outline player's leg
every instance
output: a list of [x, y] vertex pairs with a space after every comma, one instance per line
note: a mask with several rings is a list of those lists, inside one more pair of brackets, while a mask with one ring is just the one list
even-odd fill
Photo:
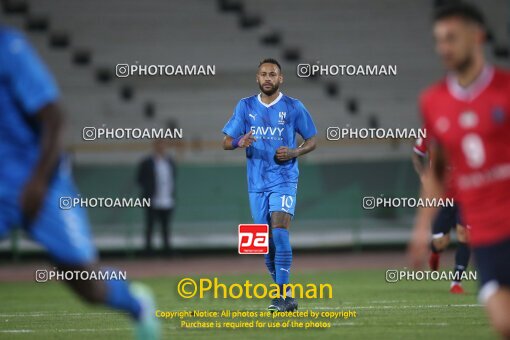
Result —
[[[154, 317], [155, 305], [154, 299], [152, 293], [148, 288], [141, 284], [128, 282], [121, 279], [110, 279], [108, 280], [65, 280], [65, 282], [73, 291], [85, 301], [91, 304], [104, 305], [117, 310], [127, 312], [135, 322], [137, 337], [139, 339], [159, 339], [159, 326], [157, 321]], [[77, 264], [62, 264], [56, 263], [58, 270], [69, 271], [105, 272], [115, 270], [111, 269], [100, 268], [97, 263]]]
[[[250, 192], [249, 195], [250, 208], [252, 216], [253, 222], [257, 224], [271, 224], [269, 209], [269, 193], [261, 192]], [[273, 281], [276, 283], [275, 256], [276, 252], [276, 248], [274, 240], [274, 235], [270, 227], [269, 232], [269, 238], [268, 242], [269, 246], [268, 254], [264, 254], [265, 263]], [[285, 301], [280, 297], [272, 300], [268, 308], [269, 311], [285, 311]]]
[[289, 230], [295, 207], [296, 201], [295, 192], [286, 193], [290, 191], [277, 192], [271, 193], [270, 198], [271, 228], [275, 245], [275, 260], [276, 282], [280, 287], [281, 291], [286, 303], [286, 310], [293, 310], [297, 309], [297, 303], [290, 289], [284, 290], [284, 285], [290, 284], [290, 272], [293, 258], [290, 240]]
[[162, 230], [163, 246], [165, 253], [169, 253], [170, 249], [169, 238], [168, 221], [169, 213], [169, 209], [162, 209], [159, 211], [160, 217], [160, 221]]
[[456, 229], [457, 238], [458, 242], [455, 257], [455, 267], [454, 265], [455, 277], [456, 279], [451, 283], [450, 292], [455, 294], [459, 294], [465, 292], [461, 284], [462, 276], [467, 268], [469, 261], [471, 251], [468, 244], [468, 230], [462, 224], [457, 224]]
[[[250, 192], [249, 195], [250, 208], [253, 222], [256, 224], [270, 224], [269, 205], [269, 197], [267, 193], [261, 192]], [[275, 265], [275, 246], [273, 236], [270, 228], [269, 237], [269, 249], [268, 254], [264, 254], [265, 264], [272, 278], [273, 282], [276, 282]]]
[[[33, 223], [24, 226], [33, 239], [37, 241], [48, 249], [59, 270], [86, 271], [99, 270], [95, 264], [96, 250], [92, 244], [84, 216], [68, 211], [58, 209], [59, 199], [50, 193], [47, 200]], [[109, 288], [107, 282], [97, 280], [77, 281], [66, 281], [81, 298], [90, 303], [107, 303], [113, 307], [130, 313], [133, 317], [138, 318], [141, 310], [140, 303], [130, 295], [121, 292], [127, 288], [126, 282], [114, 283], [122, 289]], [[4, 237], [14, 225], [22, 225], [23, 221], [18, 204], [19, 198], [10, 199], [0, 198], [0, 238]], [[66, 194], [61, 195], [70, 197]]]
[[[77, 193], [70, 179], [57, 178], [50, 187], [44, 204], [36, 219], [26, 228], [33, 239], [45, 247], [59, 269], [75, 271], [83, 270], [88, 271], [98, 270], [96, 249], [92, 242], [88, 220], [85, 210], [79, 206], [66, 210], [60, 210], [59, 205], [60, 197], [76, 197]], [[65, 282], [82, 298], [89, 303], [103, 304], [115, 309], [127, 312], [135, 320], [139, 337], [153, 339], [159, 337], [159, 326], [154, 316], [154, 308], [151, 293], [144, 287], [121, 280], [69, 280]]]
[[510, 287], [501, 287], [496, 290], [488, 300], [487, 299], [486, 307], [491, 323], [498, 333], [505, 339], [510, 339]]
[[[271, 215], [271, 228], [272, 236], [275, 248], [274, 262], [275, 278], [275, 282], [279, 285], [280, 289], [281, 297], [268, 308], [273, 311], [286, 311], [289, 309], [288, 304], [293, 298], [290, 290], [286, 292], [284, 290], [284, 285], [289, 283], [291, 265], [292, 263], [292, 249], [290, 243], [289, 233], [288, 228], [290, 227], [291, 215], [283, 212], [273, 212]], [[297, 305], [291, 309], [296, 309]]]
[[455, 210], [451, 207], [445, 207], [440, 209], [433, 223], [432, 228], [431, 255], [429, 261], [429, 266], [431, 270], [438, 270], [439, 268], [440, 253], [447, 248], [450, 242], [450, 230], [454, 227], [456, 223], [456, 219]]
[[450, 240], [450, 235], [442, 233], [435, 233], [432, 235], [431, 248], [431, 254], [429, 260], [429, 266], [431, 270], [439, 270], [440, 256], [441, 252], [449, 246]]
[[291, 246], [288, 228], [290, 227], [291, 217], [288, 213], [280, 212], [273, 212], [271, 215], [271, 227], [275, 248], [275, 260], [276, 282], [282, 289], [284, 284], [289, 284], [290, 270], [292, 262], [292, 248]]
[[[74, 279], [72, 280], [65, 280], [65, 283], [78, 295], [85, 301], [92, 304], [105, 304], [115, 309], [126, 311], [135, 319], [139, 318], [141, 311], [141, 303], [129, 293], [129, 287], [127, 283], [121, 280], [111, 280], [107, 281], [97, 280], [82, 280]], [[59, 271], [68, 271], [93, 272], [98, 273], [99, 271], [106, 272], [107, 270], [101, 267], [95, 262], [88, 262], [84, 264], [75, 263], [73, 264], [63, 263], [56, 261], [56, 265]]]
[[271, 276], [272, 280], [276, 283], [275, 259], [275, 252], [276, 250], [273, 235], [271, 229], [269, 229], [268, 252], [268, 254], [264, 254], [266, 266]]
[[172, 224], [173, 212], [173, 208], [170, 208], [165, 211], [165, 223], [166, 237], [168, 249], [169, 250], [168, 254], [170, 255], [174, 254], [174, 250], [172, 248], [172, 242], [171, 244], [172, 236]]
[[153, 208], [149, 207], [145, 209], [146, 226], [145, 224], [145, 249], [148, 254], [152, 251], [152, 239], [154, 220], [155, 211]]
[[484, 303], [491, 323], [498, 333], [505, 339], [510, 339], [510, 263], [508, 260], [510, 257], [510, 239], [506, 239], [498, 244], [473, 248], [473, 252], [481, 286], [479, 294], [480, 302]]
[[465, 292], [461, 284], [462, 275], [465, 271], [467, 267], [470, 255], [470, 249], [468, 245], [468, 230], [464, 227], [459, 206], [455, 205], [454, 207], [456, 224], [456, 233], [458, 242], [455, 257], [455, 262], [454, 271], [457, 278], [451, 282], [450, 292], [454, 294], [461, 294]]

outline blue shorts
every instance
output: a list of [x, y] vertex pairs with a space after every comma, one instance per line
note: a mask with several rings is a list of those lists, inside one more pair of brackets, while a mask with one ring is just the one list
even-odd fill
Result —
[[270, 224], [272, 212], [282, 212], [287, 213], [294, 217], [297, 189], [292, 187], [279, 187], [273, 190], [262, 192], [249, 192], [250, 209], [253, 221], [257, 224]]
[[45, 248], [49, 253], [52, 259], [58, 264], [84, 265], [95, 261], [97, 257], [97, 252], [92, 240], [89, 222], [84, 208], [76, 206], [68, 210], [60, 209], [60, 197], [76, 197], [78, 193], [71, 177], [59, 172], [51, 182], [41, 209], [34, 221], [28, 223], [22, 214], [20, 206], [20, 192], [14, 193], [10, 196], [4, 195], [0, 196], [0, 239], [5, 238], [14, 227], [23, 227], [31, 238]]
[[472, 247], [475, 260], [477, 272], [480, 276], [479, 278], [480, 286], [479, 298], [482, 303], [487, 302], [488, 298], [498, 289], [503, 286], [510, 289], [510, 239], [507, 239], [495, 244], [484, 246]]
[[456, 225], [460, 225], [464, 226], [461, 216], [461, 213], [458, 205], [454, 204], [453, 207], [447, 206], [441, 208], [433, 222], [432, 229], [433, 238], [438, 238], [450, 233], [451, 230], [456, 228]]

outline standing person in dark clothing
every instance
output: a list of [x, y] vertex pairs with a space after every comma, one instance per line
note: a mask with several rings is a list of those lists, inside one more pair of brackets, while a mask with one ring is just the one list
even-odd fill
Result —
[[153, 154], [144, 159], [138, 166], [137, 177], [137, 182], [141, 187], [143, 197], [151, 200], [150, 207], [146, 209], [145, 247], [147, 252], [152, 252], [152, 239], [153, 227], [155, 222], [160, 224], [162, 229], [163, 245], [165, 252], [170, 253], [170, 224], [175, 201], [175, 179], [176, 171], [173, 159], [166, 153], [165, 146], [165, 141], [161, 139], [156, 139], [153, 144]]

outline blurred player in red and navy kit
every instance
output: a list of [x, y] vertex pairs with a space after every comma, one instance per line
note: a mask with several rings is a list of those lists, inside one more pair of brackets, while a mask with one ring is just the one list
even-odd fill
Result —
[[[446, 190], [445, 177], [451, 180], [456, 200], [461, 205], [466, 224], [470, 226], [470, 240], [481, 285], [479, 298], [485, 304], [492, 326], [504, 337], [510, 339], [510, 73], [492, 66], [485, 61], [483, 48], [486, 35], [483, 15], [473, 6], [457, 2], [438, 10], [434, 18], [434, 34], [437, 52], [449, 72], [446, 78], [426, 90], [420, 98], [420, 106], [429, 141], [429, 152], [432, 166], [426, 169], [423, 177], [422, 198], [442, 197]], [[409, 253], [415, 267], [420, 267], [428, 251], [430, 224], [436, 213], [436, 209], [424, 208], [418, 210], [417, 220], [409, 248]], [[447, 165], [452, 167], [446, 172]]]
[[[431, 251], [431, 255], [429, 261], [429, 266], [431, 270], [439, 270], [439, 265], [440, 253], [447, 248], [450, 242], [450, 230], [455, 229], [457, 236], [457, 247], [455, 257], [455, 264], [454, 268], [455, 274], [455, 278], [451, 283], [450, 288], [450, 292], [454, 294], [460, 294], [465, 292], [461, 284], [462, 276], [466, 269], [469, 261], [470, 251], [468, 244], [468, 232], [462, 221], [461, 212], [458, 205], [454, 203], [454, 206], [445, 206], [440, 209], [432, 224], [432, 240], [430, 245]], [[428, 153], [427, 146], [427, 138], [418, 138], [413, 149], [414, 153], [412, 158], [415, 169], [421, 179], [426, 169], [430, 165], [426, 162]], [[451, 192], [445, 196], [452, 197]]]

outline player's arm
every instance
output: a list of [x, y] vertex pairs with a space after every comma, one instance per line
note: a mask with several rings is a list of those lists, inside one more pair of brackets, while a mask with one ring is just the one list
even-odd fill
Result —
[[223, 139], [223, 149], [226, 150], [233, 150], [239, 148], [246, 148], [252, 145], [256, 140], [257, 139], [253, 137], [253, 132], [251, 129], [247, 134], [234, 138], [228, 135], [225, 135]]
[[317, 145], [316, 138], [317, 130], [310, 114], [303, 104], [298, 101], [296, 107], [298, 112], [295, 124], [296, 132], [304, 138], [304, 142], [296, 148], [291, 148], [284, 146], [279, 147], [276, 152], [275, 157], [279, 162], [284, 162], [306, 154], [314, 150]]
[[426, 159], [426, 157], [419, 154], [415, 152], [413, 152], [412, 159], [413, 166], [416, 172], [420, 178], [421, 179], [424, 173], [427, 166]]
[[299, 147], [295, 148], [290, 148], [283, 146], [277, 149], [276, 153], [276, 157], [278, 161], [287, 161], [291, 159], [299, 157], [312, 151], [316, 148], [316, 137], [312, 136], [304, 141]]
[[253, 131], [251, 130], [246, 133], [245, 121], [246, 107], [244, 100], [241, 100], [237, 105], [231, 117], [224, 127], [222, 131], [224, 135], [222, 146], [224, 150], [233, 150], [239, 148], [246, 148], [251, 146], [256, 140], [253, 135]]
[[0, 60], [5, 72], [2, 76], [6, 78], [12, 93], [24, 116], [27, 120], [37, 122], [40, 129], [38, 136], [39, 140], [39, 157], [31, 175], [25, 185], [21, 193], [20, 202], [23, 213], [28, 220], [34, 219], [41, 206], [50, 180], [59, 160], [62, 144], [63, 115], [58, 106], [59, 91], [55, 81], [48, 70], [35, 51], [21, 34], [16, 31], [9, 31], [4, 37], [3, 45], [0, 54]]
[[413, 166], [416, 172], [419, 176], [421, 181], [425, 168], [429, 165], [426, 163], [427, 159], [427, 144], [426, 138], [418, 138], [415, 143], [413, 150], [413, 154], [412, 158]]
[[41, 146], [40, 155], [32, 174], [25, 186], [21, 196], [21, 203], [22, 209], [26, 217], [30, 220], [34, 218], [41, 207], [51, 178], [58, 164], [63, 142], [63, 131], [64, 121], [62, 112], [57, 103], [52, 103], [45, 106], [36, 113], [35, 118], [41, 123], [40, 146]]
[[[420, 196], [423, 200], [443, 197], [445, 193], [445, 185], [446, 161], [443, 149], [437, 143], [430, 148], [429, 153], [432, 165], [431, 167], [425, 167], [422, 178], [423, 183]], [[412, 263], [415, 268], [420, 268], [428, 251], [430, 232], [430, 227], [433, 219], [437, 213], [437, 208], [433, 207], [427, 207], [425, 208], [419, 208], [408, 250]]]

